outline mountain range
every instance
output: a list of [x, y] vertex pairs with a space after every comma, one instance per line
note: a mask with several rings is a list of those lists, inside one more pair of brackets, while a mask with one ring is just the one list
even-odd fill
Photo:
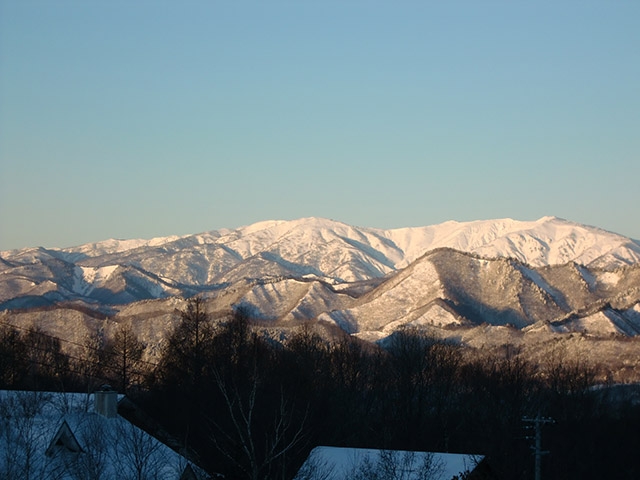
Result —
[[554, 217], [545, 217], [533, 222], [508, 219], [465, 222], [451, 221], [432, 226], [392, 229], [361, 228], [328, 219], [308, 218], [291, 221], [267, 221], [240, 228], [143, 240], [113, 240], [60, 249], [31, 248], [0, 252], [0, 322], [11, 323], [30, 321], [47, 322], [53, 332], [73, 323], [90, 329], [102, 322], [138, 319], [138, 331], [155, 331], [158, 337], [170, 326], [170, 318], [182, 299], [200, 294], [214, 315], [241, 305], [263, 323], [284, 326], [316, 320], [370, 340], [382, 339], [403, 325], [419, 325], [442, 329], [463, 329], [483, 325], [514, 328], [519, 331], [542, 330], [559, 333], [581, 332], [596, 335], [634, 336], [640, 334], [640, 242], [614, 233]]

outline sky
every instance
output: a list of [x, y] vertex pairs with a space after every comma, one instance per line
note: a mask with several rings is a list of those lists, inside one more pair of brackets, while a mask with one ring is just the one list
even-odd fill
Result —
[[324, 217], [363, 227], [393, 228], [496, 218], [531, 220], [552, 215], [640, 239], [640, 4], [637, 0], [439, 1], [242, 1], [0, 0], [0, 250], [37, 246], [64, 247], [113, 238], [127, 239], [189, 234], [245, 225], [264, 220]]

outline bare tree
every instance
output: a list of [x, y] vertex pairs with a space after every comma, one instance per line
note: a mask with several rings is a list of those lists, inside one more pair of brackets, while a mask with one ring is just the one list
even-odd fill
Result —
[[0, 397], [0, 479], [7, 480], [17, 479], [28, 480], [55, 480], [60, 479], [63, 471], [54, 464], [49, 464], [42, 451], [47, 440], [46, 436], [47, 431], [37, 424], [37, 417], [45, 406], [49, 399], [48, 395], [41, 392], [15, 392], [9, 397]]
[[0, 386], [5, 387], [14, 387], [19, 384], [24, 374], [26, 348], [18, 330], [10, 326], [0, 325]]
[[210, 436], [215, 447], [244, 478], [255, 480], [263, 478], [273, 479], [286, 477], [286, 457], [305, 440], [308, 405], [296, 403], [295, 397], [290, 396], [277, 375], [271, 375], [271, 367], [275, 364], [274, 351], [256, 334], [252, 332], [245, 312], [239, 309], [229, 321], [222, 325], [215, 338], [214, 345], [220, 349], [208, 368], [217, 391], [216, 394], [220, 407], [215, 416], [207, 414], [213, 430]]
[[162, 444], [142, 430], [122, 418], [111, 419], [105, 422], [98, 414], [88, 414], [75, 430], [82, 448], [81, 452], [70, 454], [66, 452], [61, 456], [64, 461], [65, 468], [74, 480], [100, 480], [116, 478], [124, 480], [154, 480], [163, 477], [171, 467], [169, 458], [162, 454]]
[[82, 447], [82, 452], [71, 455], [64, 454], [65, 467], [74, 480], [102, 480], [108, 478], [108, 468], [110, 461], [108, 453], [108, 445], [112, 438], [108, 431], [103, 430], [102, 425], [98, 414], [92, 414], [85, 417], [77, 429], [79, 442]]
[[185, 388], [198, 388], [202, 379], [206, 365], [206, 357], [211, 345], [210, 341], [214, 334], [213, 326], [202, 299], [196, 297], [189, 300], [185, 310], [180, 313], [181, 320], [168, 338], [157, 373], [163, 381], [173, 383]]
[[[217, 383], [223, 398], [227, 422], [224, 426], [214, 418], [208, 418], [214, 427], [212, 441], [221, 454], [249, 479], [256, 480], [263, 478], [276, 478], [280, 472], [275, 471], [276, 463], [283, 458], [304, 440], [305, 432], [306, 414], [301, 420], [294, 414], [295, 408], [291, 401], [287, 400], [284, 391], [280, 393], [277, 405], [269, 404], [267, 416], [264, 411], [264, 405], [260, 405], [260, 380], [256, 371], [248, 389], [244, 391], [235, 384], [229, 385], [216, 373]], [[267, 425], [257, 425], [265, 418], [271, 418], [271, 423]]]
[[97, 331], [86, 335], [81, 347], [79, 348], [78, 355], [80, 359], [76, 368], [86, 382], [87, 392], [93, 392], [99, 385], [104, 384], [108, 377], [107, 372], [109, 361], [109, 356], [107, 351], [108, 343], [103, 331]]
[[49, 388], [54, 385], [58, 386], [64, 376], [68, 374], [69, 366], [68, 356], [62, 352], [61, 343], [59, 339], [49, 335], [40, 328], [36, 326], [32, 326], [22, 337], [26, 348], [26, 354], [28, 378], [31, 384], [30, 386], [38, 389]]
[[438, 461], [434, 454], [426, 452], [419, 452], [382, 450], [372, 458], [368, 455], [361, 461], [354, 465], [345, 479], [362, 480], [439, 480], [444, 470], [442, 463]]
[[145, 346], [138, 338], [130, 325], [123, 325], [119, 327], [114, 336], [110, 348], [112, 355], [112, 360], [115, 365], [115, 369], [122, 392], [125, 392], [129, 387], [132, 380], [139, 376], [140, 368], [140, 363]]
[[150, 435], [125, 420], [120, 420], [117, 424], [115, 430], [115, 444], [113, 461], [116, 466], [117, 478], [125, 480], [153, 480], [162, 477], [162, 472], [168, 465], [167, 458], [161, 454], [162, 445]]
[[312, 451], [310, 455], [299, 470], [294, 479], [295, 480], [328, 480], [336, 478], [335, 470], [335, 466], [325, 459], [321, 458], [318, 458], [317, 451]]

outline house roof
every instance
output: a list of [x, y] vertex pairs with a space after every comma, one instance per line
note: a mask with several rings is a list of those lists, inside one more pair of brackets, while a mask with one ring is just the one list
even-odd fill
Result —
[[65, 449], [68, 451], [77, 453], [82, 452], [82, 448], [75, 435], [66, 420], [64, 420], [50, 442], [45, 454], [48, 456], [53, 456], [60, 447]]
[[78, 478], [79, 471], [92, 478], [137, 478], [140, 474], [146, 478], [181, 479], [186, 478], [199, 480], [209, 478], [203, 471], [166, 445], [120, 416], [108, 418], [93, 411], [93, 395], [70, 393], [0, 391], [0, 474], [7, 473], [9, 478], [25, 478], [25, 474], [32, 478], [55, 478], [59, 480]]
[[330, 478], [335, 480], [359, 478], [371, 478], [370, 474], [385, 471], [391, 474], [390, 478], [400, 478], [406, 480], [418, 480], [424, 478], [429, 478], [435, 480], [451, 480], [454, 476], [473, 471], [478, 464], [483, 460], [484, 456], [478, 455], [390, 450], [382, 450], [320, 446], [314, 448], [296, 476], [296, 480], [309, 480], [317, 478]]

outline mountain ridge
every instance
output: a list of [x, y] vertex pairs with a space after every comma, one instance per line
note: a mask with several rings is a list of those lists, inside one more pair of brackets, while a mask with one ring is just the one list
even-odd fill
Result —
[[405, 325], [428, 325], [439, 328], [471, 326], [483, 324], [528, 329], [547, 323], [553, 331], [597, 331], [635, 336], [640, 328], [640, 243], [612, 232], [548, 216], [531, 222], [506, 219], [459, 222], [451, 221], [432, 226], [389, 229], [355, 227], [333, 220], [311, 217], [290, 221], [279, 220], [260, 222], [244, 227], [146, 240], [110, 240], [60, 249], [33, 248], [0, 252], [0, 310], [9, 311], [77, 303], [106, 315], [135, 310], [138, 302], [202, 295], [216, 313], [225, 311], [242, 304], [259, 320], [284, 324], [316, 320], [337, 326], [352, 334], [378, 339]]

